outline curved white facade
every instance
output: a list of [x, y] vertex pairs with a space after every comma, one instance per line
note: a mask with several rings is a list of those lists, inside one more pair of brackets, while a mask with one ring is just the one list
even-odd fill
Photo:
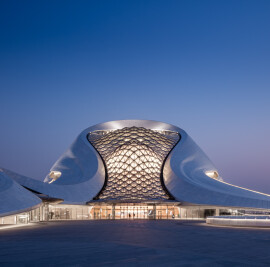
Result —
[[[166, 123], [146, 120], [122, 120], [103, 123], [87, 128], [79, 135], [71, 146], [56, 162], [43, 182], [19, 175], [4, 169], [0, 173], [1, 183], [5, 189], [0, 189], [0, 197], [5, 200], [0, 208], [0, 215], [7, 214], [14, 211], [19, 211], [30, 207], [34, 207], [40, 203], [40, 199], [26, 188], [44, 195], [48, 198], [62, 199], [64, 204], [84, 204], [94, 201], [106, 184], [107, 175], [105, 162], [96, 149], [92, 146], [88, 140], [88, 133], [96, 131], [105, 131], [104, 133], [121, 129], [128, 127], [140, 127], [155, 131], [169, 131], [179, 133], [180, 139], [166, 158], [163, 164], [162, 172], [160, 178], [165, 191], [167, 190], [174, 200], [184, 205], [201, 205], [227, 207], [241, 207], [261, 209], [270, 209], [270, 196], [266, 194], [261, 193], [231, 185], [221, 180], [217, 175], [217, 170], [213, 164], [205, 154], [198, 146], [188, 135], [185, 131], [177, 127]], [[215, 178], [211, 178], [211, 172]], [[10, 201], [16, 197], [16, 201]]]
[[36, 196], [21, 186], [17, 183], [10, 177], [1, 170], [0, 171], [0, 197], [1, 201], [0, 202], [0, 216], [6, 216], [22, 212], [28, 211], [37, 207], [43, 202]]
[[265, 194], [242, 188], [208, 177], [205, 173], [208, 171], [217, 171], [214, 165], [205, 154], [191, 138], [183, 130], [180, 132], [181, 136], [181, 140], [170, 154], [165, 164], [164, 173], [165, 184], [168, 189], [174, 196], [177, 200], [194, 204], [205, 205], [210, 205], [228, 207], [242, 207], [257, 208], [270, 209], [270, 195]]

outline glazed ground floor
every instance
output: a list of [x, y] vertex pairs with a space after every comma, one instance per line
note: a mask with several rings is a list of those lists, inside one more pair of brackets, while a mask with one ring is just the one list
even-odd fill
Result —
[[176, 219], [189, 219], [187, 220], [205, 219], [209, 216], [226, 215], [235, 215], [244, 214], [247, 212], [233, 209], [201, 206], [183, 206], [179, 203], [116, 203], [112, 204], [104, 203], [95, 203], [87, 205], [77, 205], [55, 204], [43, 203], [40, 207], [27, 212], [9, 216], [1, 217], [0, 220], [0, 224], [23, 224], [31, 222], [66, 220], [115, 220], [124, 219], [128, 220], [143, 219], [157, 220]]
[[100, 203], [86, 206], [70, 205], [47, 205], [48, 220], [75, 220], [116, 219], [128, 219], [126, 220], [140, 219], [203, 219], [211, 215], [218, 215], [220, 210], [214, 209], [209, 209], [197, 207], [183, 207], [178, 203], [120, 203], [114, 204]]

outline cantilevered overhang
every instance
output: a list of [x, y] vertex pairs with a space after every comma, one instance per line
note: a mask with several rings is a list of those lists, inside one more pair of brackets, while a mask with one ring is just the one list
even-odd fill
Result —
[[6, 216], [31, 210], [40, 206], [42, 202], [39, 198], [24, 188], [16, 182], [10, 177], [1, 170], [0, 171], [0, 216]]
[[178, 200], [182, 202], [186, 202], [203, 205], [210, 205], [226, 207], [244, 207], [251, 208], [270, 209], [270, 195], [232, 185], [221, 180], [213, 179], [206, 175], [207, 171], [217, 171], [216, 168], [206, 155], [192, 139], [181, 129], [181, 140], [172, 151], [165, 163], [164, 170], [164, 181], [166, 186], [172, 195]]

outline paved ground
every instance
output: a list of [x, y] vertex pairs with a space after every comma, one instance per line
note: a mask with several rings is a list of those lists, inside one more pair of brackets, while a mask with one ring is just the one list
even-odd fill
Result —
[[148, 221], [144, 220], [132, 221], [124, 220], [122, 221], [90, 221], [56, 222], [44, 223], [27, 227], [4, 229], [0, 229], [0, 266], [100, 266], [211, 266], [270, 266], [270, 229], [225, 228], [208, 226], [201, 222], [177, 221]]

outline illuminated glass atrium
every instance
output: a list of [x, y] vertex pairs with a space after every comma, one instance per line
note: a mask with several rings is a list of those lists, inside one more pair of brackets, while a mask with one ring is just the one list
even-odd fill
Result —
[[96, 131], [89, 133], [88, 138], [90, 142], [96, 149], [104, 161], [106, 168], [106, 182], [104, 187], [95, 199], [98, 200], [110, 201], [114, 200], [121, 201], [133, 201], [168, 200], [173, 198], [166, 189], [162, 179], [162, 173], [163, 163], [169, 153], [179, 140], [180, 138], [179, 134], [175, 132], [165, 131], [157, 131], [134, 126], [112, 131]]

